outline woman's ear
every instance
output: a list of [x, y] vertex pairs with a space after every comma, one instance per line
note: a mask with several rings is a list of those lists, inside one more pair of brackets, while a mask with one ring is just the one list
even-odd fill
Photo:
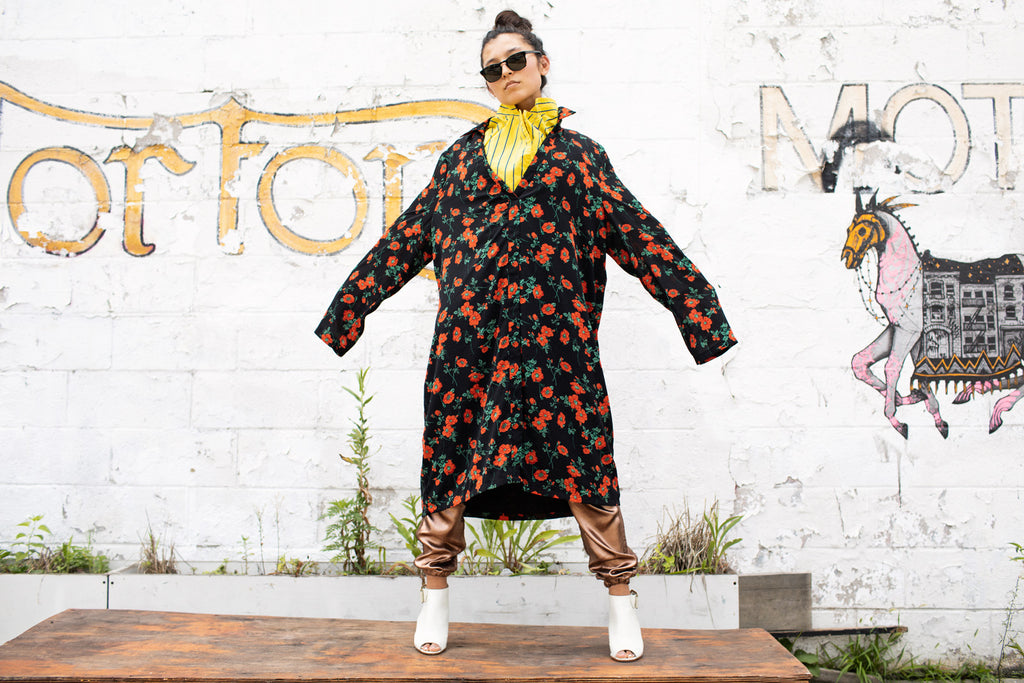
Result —
[[547, 55], [541, 55], [538, 61], [538, 68], [541, 75], [547, 75], [550, 69], [550, 61]]

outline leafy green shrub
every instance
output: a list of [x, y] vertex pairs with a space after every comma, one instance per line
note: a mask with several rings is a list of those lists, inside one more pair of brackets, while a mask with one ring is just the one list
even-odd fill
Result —
[[368, 554], [368, 550], [376, 548], [379, 553], [384, 550], [369, 540], [370, 534], [379, 531], [368, 522], [364, 509], [357, 498], [349, 498], [330, 502], [322, 518], [332, 520], [325, 530], [326, 540], [324, 551], [335, 552], [330, 561], [340, 564], [343, 573], [368, 574], [379, 573], [382, 568], [383, 561], [374, 561]]
[[77, 546], [73, 544], [73, 539], [69, 539], [53, 550], [49, 551], [49, 566], [44, 571], [55, 573], [105, 573], [109, 571], [109, 561], [106, 556], [93, 553], [91, 543], [85, 546]]
[[408, 513], [406, 517], [398, 518], [392, 513], [390, 517], [396, 529], [404, 540], [405, 548], [411, 553], [414, 560], [420, 555], [421, 545], [416, 535], [420, 517], [420, 497], [415, 495], [411, 495], [403, 500], [403, 505]]
[[996, 674], [988, 664], [976, 661], [966, 661], [954, 666], [944, 662], [920, 661], [905, 652], [905, 648], [900, 646], [901, 633], [851, 637], [844, 645], [826, 643], [819, 649], [818, 658], [821, 667], [838, 670], [842, 673], [854, 673], [862, 683], [877, 680], [954, 681], [977, 681], [988, 683], [996, 680]]
[[986, 663], [969, 661], [953, 666], [940, 662], [917, 662], [912, 659], [910, 663], [897, 669], [893, 674], [894, 677], [904, 680], [937, 681], [978, 681], [982, 683], [991, 683], [997, 680], [995, 673]]
[[301, 560], [297, 558], [289, 558], [282, 554], [278, 560], [274, 574], [281, 575], [289, 575], [295, 577], [315, 575], [318, 571], [319, 566], [317, 562], [308, 560]]
[[10, 549], [0, 550], [0, 572], [7, 573], [104, 573], [110, 570], [108, 557], [93, 552], [90, 540], [85, 546], [75, 545], [72, 538], [54, 547], [49, 546], [46, 541], [53, 532], [42, 522], [43, 514], [32, 516], [16, 526], [27, 529], [17, 533]]
[[904, 658], [905, 650], [899, 644], [901, 633], [875, 634], [868, 636], [852, 636], [845, 644], [825, 643], [818, 652], [819, 663], [821, 667], [838, 670], [842, 673], [854, 673], [861, 683], [867, 683], [872, 677], [884, 679], [895, 678], [897, 673], [907, 667], [911, 663]]
[[792, 655], [806, 667], [813, 677], [818, 677], [820, 673], [819, 656], [815, 653], [809, 652], [796, 646], [795, 639], [781, 637], [777, 637], [778, 642], [784, 646]]
[[579, 540], [580, 536], [554, 529], [542, 529], [544, 520], [507, 521], [483, 519], [476, 523], [468, 523], [467, 528], [472, 536], [462, 563], [463, 573], [488, 574], [498, 574], [503, 568], [514, 574], [532, 574], [545, 572], [550, 563], [542, 557], [555, 546]]

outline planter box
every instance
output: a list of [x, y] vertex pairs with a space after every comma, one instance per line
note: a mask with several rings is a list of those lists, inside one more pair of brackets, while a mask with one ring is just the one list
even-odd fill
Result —
[[160, 575], [123, 574], [111, 576], [110, 609], [156, 610], [213, 614], [232, 614], [297, 617], [399, 620], [415, 620], [418, 613], [420, 580], [416, 577], [349, 576], [315, 576], [299, 577], [272, 575], [256, 576], [234, 575]]
[[[470, 577], [452, 579], [452, 619], [460, 621], [515, 624], [599, 626], [607, 623], [607, 600], [605, 587], [592, 576], [571, 575], [567, 576]], [[717, 629], [737, 628], [738, 624], [737, 576], [682, 576], [644, 575], [631, 579], [631, 587], [638, 593], [641, 623], [648, 628]]]
[[107, 575], [18, 574], [0, 574], [0, 643], [10, 640], [41, 621], [57, 613], [69, 608], [90, 609], [103, 609], [107, 607]]
[[767, 630], [790, 630], [797, 631], [810, 630], [812, 626], [811, 609], [811, 573], [786, 573], [781, 574], [739, 575], [739, 615], [738, 624], [740, 628], [758, 627]]
[[[110, 609], [144, 609], [211, 613], [414, 621], [418, 615], [420, 580], [416, 577], [342, 576], [287, 577], [283, 576], [195, 576], [123, 574], [110, 577]], [[568, 575], [537, 576], [479, 576], [451, 578], [451, 621], [549, 625], [600, 625], [607, 619], [607, 601], [604, 587], [592, 576]], [[737, 628], [738, 620], [737, 576], [639, 576], [630, 583], [640, 596], [643, 623], [650, 628]]]
[[[67, 608], [134, 609], [207, 613], [414, 621], [419, 611], [419, 579], [415, 577], [345, 576], [204, 576], [113, 573], [105, 576], [61, 575], [0, 576], [0, 642], [5, 642], [42, 620]], [[546, 575], [542, 576], [495, 576], [452, 577], [451, 617], [453, 621], [518, 624], [595, 626], [607, 623], [607, 600], [604, 587], [591, 575]], [[688, 576], [638, 575], [630, 584], [639, 593], [642, 625], [649, 628], [726, 629], [739, 626], [738, 578], [734, 575]]]

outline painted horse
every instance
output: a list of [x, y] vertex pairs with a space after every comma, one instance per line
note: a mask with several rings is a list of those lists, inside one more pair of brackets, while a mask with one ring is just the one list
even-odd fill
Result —
[[[848, 230], [841, 257], [847, 269], [857, 269], [865, 305], [870, 312], [876, 304], [882, 311], [875, 316], [887, 325], [879, 336], [853, 356], [851, 364], [855, 376], [885, 396], [884, 413], [889, 422], [906, 439], [910, 428], [896, 417], [896, 407], [923, 402], [943, 438], [948, 437], [948, 423], [942, 419], [932, 386], [942, 381], [964, 387], [953, 403], [965, 403], [976, 394], [1001, 389], [1013, 390], [996, 402], [989, 423], [990, 434], [1002, 425], [1002, 415], [1020, 399], [1024, 374], [1019, 353], [1024, 346], [1024, 258], [1013, 254], [968, 264], [932, 257], [929, 252], [919, 253], [916, 242], [895, 212], [914, 204], [893, 204], [894, 196], [878, 203], [876, 191], [866, 206], [857, 192], [855, 216]], [[913, 357], [914, 371], [909, 392], [901, 395], [896, 388], [906, 358]], [[877, 273], [871, 273], [864, 256], [873, 248], [877, 254]], [[884, 358], [883, 378], [876, 375], [870, 368]]]

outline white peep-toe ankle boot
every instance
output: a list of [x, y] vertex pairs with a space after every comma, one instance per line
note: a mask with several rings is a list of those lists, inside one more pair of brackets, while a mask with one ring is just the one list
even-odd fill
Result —
[[[447, 645], [449, 618], [449, 591], [447, 587], [443, 589], [433, 589], [421, 588], [421, 598], [422, 604], [414, 635], [414, 645], [419, 652], [426, 655], [437, 655], [444, 651]], [[425, 650], [424, 646], [429, 643], [439, 645], [438, 651]]]
[[[610, 596], [609, 623], [608, 632], [609, 638], [610, 656], [616, 661], [625, 662], [634, 661], [642, 657], [644, 647], [638, 615], [638, 597], [636, 591], [631, 591], [629, 595], [621, 596]], [[631, 651], [634, 656], [622, 658], [616, 655], [621, 651]]]

